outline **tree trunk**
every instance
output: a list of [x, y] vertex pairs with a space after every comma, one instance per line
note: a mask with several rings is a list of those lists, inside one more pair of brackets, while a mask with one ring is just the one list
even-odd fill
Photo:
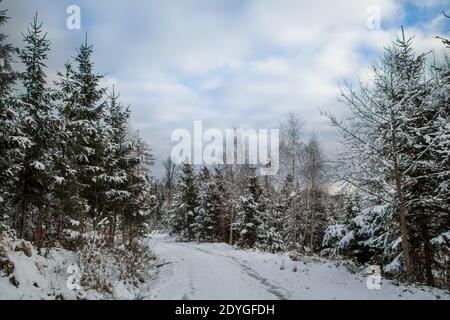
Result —
[[406, 278], [408, 283], [414, 282], [414, 272], [410, 252], [410, 246], [408, 238], [408, 228], [406, 218], [406, 207], [405, 205], [402, 187], [402, 179], [398, 163], [397, 150], [397, 144], [396, 129], [393, 125], [391, 128], [391, 139], [393, 151], [394, 165], [394, 172], [399, 209], [400, 230], [402, 237], [402, 244], [404, 256], [406, 271]]
[[44, 236], [44, 230], [45, 210], [45, 206], [42, 206], [39, 210], [39, 216], [37, 229], [36, 234], [36, 245], [38, 253], [40, 254], [43, 242]]
[[311, 225], [310, 242], [310, 248], [312, 253], [316, 252], [315, 251], [314, 238], [314, 225]]
[[293, 181], [295, 181], [296, 177], [295, 176], [295, 150], [291, 156], [292, 157], [291, 160], [291, 168], [290, 172], [292, 176]]
[[229, 211], [231, 211], [230, 228], [230, 233], [229, 244], [232, 245], [233, 245], [233, 230], [234, 214], [234, 208], [233, 208]]
[[406, 219], [406, 210], [403, 197], [403, 193], [402, 193], [400, 180], [398, 172], [395, 173], [396, 179], [397, 194], [398, 200], [399, 210], [400, 226], [402, 237], [402, 245], [404, 253], [406, 271], [407, 275], [407, 281], [410, 283], [414, 281], [414, 275], [411, 258], [410, 253], [410, 247], [408, 239], [408, 231]]
[[309, 199], [310, 213], [310, 248], [313, 253], [314, 253], [315, 249], [314, 243], [315, 221], [316, 218], [317, 220], [317, 216], [315, 211], [317, 206], [316, 199], [317, 194], [316, 193], [316, 187], [315, 174], [316, 176], [315, 168], [315, 164], [316, 158], [315, 160], [314, 148], [312, 151], [311, 167], [312, 166], [310, 174], [311, 174], [311, 187]]

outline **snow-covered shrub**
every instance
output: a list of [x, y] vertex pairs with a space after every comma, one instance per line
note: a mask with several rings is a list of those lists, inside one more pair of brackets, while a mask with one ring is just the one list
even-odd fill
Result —
[[123, 285], [127, 287], [132, 287], [137, 288], [151, 278], [154, 270], [153, 265], [155, 258], [148, 245], [138, 240], [133, 241], [128, 245], [108, 246], [103, 241], [89, 241], [87, 245], [78, 254], [78, 264], [80, 268], [81, 276], [81, 286], [86, 289], [93, 289], [104, 294], [110, 295], [114, 297], [116, 288]]
[[8, 276], [14, 272], [15, 267], [13, 263], [8, 259], [7, 254], [8, 249], [7, 247], [11, 240], [14, 236], [14, 232], [13, 231], [2, 224], [0, 224], [0, 277]]
[[110, 248], [98, 246], [93, 242], [89, 242], [78, 254], [78, 264], [80, 268], [81, 276], [81, 284], [83, 288], [93, 289], [102, 293], [106, 293], [113, 294], [113, 287], [112, 280], [117, 277], [116, 271], [117, 272], [112, 253]]

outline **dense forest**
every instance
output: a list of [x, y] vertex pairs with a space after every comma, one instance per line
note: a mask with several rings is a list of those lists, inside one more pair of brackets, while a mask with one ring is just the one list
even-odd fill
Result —
[[[340, 105], [348, 106], [349, 116], [341, 120], [328, 112], [323, 112], [342, 137], [342, 154], [335, 158], [325, 153], [318, 138], [304, 134], [301, 116], [292, 111], [280, 125], [280, 151], [282, 168], [277, 176], [257, 176], [257, 167], [250, 165], [225, 165], [198, 167], [186, 162], [177, 167], [169, 157], [164, 163], [165, 175], [158, 180], [149, 174], [154, 158], [148, 145], [129, 125], [131, 109], [122, 105], [116, 88], [102, 88], [103, 76], [94, 70], [93, 47], [86, 38], [57, 75], [59, 79], [51, 84], [47, 79], [47, 60], [51, 42], [37, 13], [23, 36], [23, 48], [16, 48], [8, 43], [8, 35], [0, 30], [0, 231], [12, 230], [17, 238], [32, 242], [42, 256], [49, 248], [62, 247], [73, 252], [94, 246], [108, 250], [121, 248], [120, 254], [134, 253], [142, 258], [141, 263], [148, 261], [140, 240], [155, 230], [169, 232], [180, 241], [225, 242], [240, 248], [274, 252], [289, 252], [293, 259], [302, 255], [318, 255], [332, 259], [351, 259], [360, 264], [380, 265], [384, 276], [411, 283], [415, 282], [450, 289], [450, 205], [449, 167], [450, 59], [430, 59], [431, 54], [416, 54], [413, 40], [403, 33], [385, 49], [384, 54], [370, 67], [371, 77], [368, 82], [342, 89]], [[4, 9], [0, 14], [0, 28], [9, 21]], [[16, 72], [16, 62], [23, 64], [24, 72]], [[441, 38], [444, 48], [449, 48], [449, 41]]]

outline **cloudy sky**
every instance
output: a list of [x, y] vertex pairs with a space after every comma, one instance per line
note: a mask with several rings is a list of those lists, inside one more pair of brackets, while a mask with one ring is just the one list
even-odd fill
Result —
[[[448, 34], [450, 23], [442, 15], [442, 10], [450, 11], [449, 0], [345, 0], [341, 1], [265, 0], [137, 0], [129, 1], [121, 0], [71, 1], [61, 0], [2, 0], [12, 18], [7, 27], [12, 42], [21, 45], [20, 33], [24, 31], [37, 10], [52, 41], [52, 50], [48, 63], [50, 80], [54, 79], [57, 70], [62, 70], [64, 62], [74, 55], [74, 49], [82, 43], [87, 31], [89, 41], [94, 44], [96, 69], [100, 73], [106, 74], [107, 85], [115, 84], [120, 91], [122, 102], [131, 105], [133, 116], [131, 125], [148, 141], [158, 159], [153, 173], [161, 174], [161, 161], [168, 156], [173, 145], [170, 140], [171, 132], [178, 128], [192, 129], [194, 120], [202, 120], [207, 128], [275, 128], [290, 110], [296, 112], [303, 118], [305, 138], [315, 132], [330, 155], [338, 148], [335, 132], [320, 115], [320, 109], [342, 114], [344, 107], [335, 101], [343, 82], [367, 78], [367, 68], [404, 25], [407, 35], [415, 35], [415, 45], [419, 52], [433, 50], [439, 55], [443, 53], [443, 46], [434, 36]], [[78, 5], [81, 10], [81, 30], [70, 30], [66, 28], [67, 8], [71, 5]], [[376, 27], [379, 14], [380, 28]]]

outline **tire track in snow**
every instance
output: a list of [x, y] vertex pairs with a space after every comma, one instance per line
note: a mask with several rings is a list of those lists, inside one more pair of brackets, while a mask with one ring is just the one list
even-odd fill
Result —
[[232, 256], [228, 256], [215, 253], [197, 247], [189, 246], [190, 248], [213, 256], [217, 256], [231, 260], [234, 264], [238, 265], [243, 272], [252, 278], [256, 280], [262, 284], [267, 290], [267, 291], [275, 296], [280, 300], [288, 300], [288, 291], [277, 286], [272, 283], [267, 279], [262, 276], [255, 270], [249, 266], [247, 260], [241, 260], [237, 258]]

